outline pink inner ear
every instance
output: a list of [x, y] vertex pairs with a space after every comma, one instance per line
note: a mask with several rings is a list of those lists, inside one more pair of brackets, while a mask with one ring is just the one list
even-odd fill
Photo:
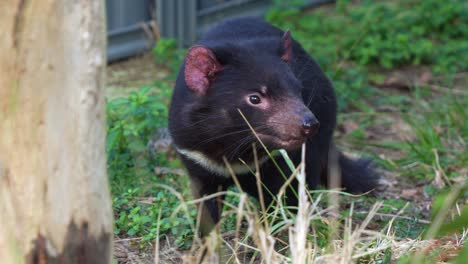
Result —
[[287, 30], [282, 37], [283, 53], [283, 54], [281, 57], [282, 60], [288, 63], [291, 61], [292, 57], [292, 42], [289, 29]]
[[215, 74], [221, 70], [222, 70], [222, 66], [217, 60], [213, 52], [209, 48], [202, 46], [193, 46], [189, 51], [186, 58], [185, 65], [185, 70], [184, 74], [186, 83], [189, 88], [195, 92], [200, 95], [205, 95], [208, 89], [212, 82], [215, 78]]

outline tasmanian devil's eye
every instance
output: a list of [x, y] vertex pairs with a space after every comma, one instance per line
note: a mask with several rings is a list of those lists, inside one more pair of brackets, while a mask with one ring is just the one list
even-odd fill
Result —
[[261, 101], [260, 97], [257, 95], [252, 95], [248, 97], [250, 98], [249, 99], [250, 103], [255, 105], [260, 103]]

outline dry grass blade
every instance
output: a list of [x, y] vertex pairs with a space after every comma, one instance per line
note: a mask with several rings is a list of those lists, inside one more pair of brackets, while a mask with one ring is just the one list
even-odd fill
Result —
[[290, 228], [289, 236], [290, 242], [290, 248], [292, 259], [292, 264], [299, 264], [306, 263], [307, 255], [307, 235], [309, 231], [310, 218], [310, 204], [308, 201], [308, 195], [306, 191], [305, 172], [305, 144], [303, 144], [302, 149], [301, 163], [300, 168], [300, 172], [297, 174], [299, 199], [298, 204], [298, 211], [295, 224], [294, 226]]
[[[238, 218], [242, 218], [243, 215], [246, 219], [249, 224], [248, 234], [249, 232], [253, 239], [262, 256], [262, 259], [266, 261], [266, 263], [277, 263], [277, 253], [274, 248], [275, 244], [275, 240], [270, 231], [268, 225], [261, 221], [259, 215], [250, 206], [246, 206], [246, 212], [237, 215]], [[242, 193], [242, 189], [238, 180], [232, 168], [229, 163], [225, 157], [222, 157], [233, 179], [235, 184]], [[266, 214], [266, 211], [263, 212]], [[266, 219], [266, 217], [263, 218]]]
[[158, 213], [157, 223], [158, 221], [158, 223], [156, 231], [155, 245], [154, 250], [154, 264], [159, 264], [160, 262], [159, 254], [160, 250], [159, 241], [160, 237], [159, 236], [160, 226], [159, 222], [160, 223], [162, 209], [161, 207]]
[[[330, 240], [336, 240], [338, 235], [340, 213], [339, 211], [340, 201], [340, 197], [338, 192], [333, 191], [327, 192], [328, 206], [330, 211], [329, 215], [330, 215], [329, 221], [330, 231], [328, 236]], [[329, 175], [328, 178], [329, 182], [329, 186], [331, 190], [338, 190], [341, 186], [341, 170], [339, 165], [338, 156], [338, 151], [332, 146], [329, 151], [329, 166], [328, 171]]]

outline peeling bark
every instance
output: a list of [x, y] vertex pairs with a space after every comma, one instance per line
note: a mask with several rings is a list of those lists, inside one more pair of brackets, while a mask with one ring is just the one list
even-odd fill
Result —
[[33, 247], [26, 257], [26, 263], [45, 264], [76, 263], [99, 264], [103, 263], [103, 259], [110, 259], [110, 243], [108, 243], [111, 234], [103, 232], [98, 238], [91, 235], [88, 229], [88, 223], [84, 222], [78, 225], [72, 222], [68, 227], [63, 251], [59, 252], [53, 247], [48, 239], [39, 233], [36, 239], [33, 243]]

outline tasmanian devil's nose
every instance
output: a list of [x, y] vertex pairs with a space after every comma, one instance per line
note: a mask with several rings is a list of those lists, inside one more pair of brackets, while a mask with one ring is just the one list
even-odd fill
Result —
[[302, 131], [304, 136], [312, 136], [316, 134], [320, 126], [320, 124], [319, 122], [313, 114], [306, 114], [303, 119], [302, 127]]

